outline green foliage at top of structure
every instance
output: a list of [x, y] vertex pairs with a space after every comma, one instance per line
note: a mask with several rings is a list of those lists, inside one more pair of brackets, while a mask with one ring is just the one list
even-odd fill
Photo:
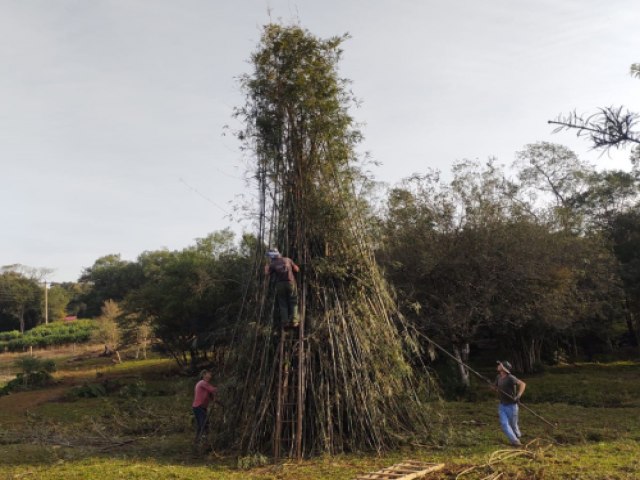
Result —
[[255, 173], [260, 183], [261, 193], [264, 197], [264, 210], [274, 227], [267, 240], [299, 251], [283, 253], [300, 257], [303, 253], [300, 242], [316, 242], [315, 249], [320, 251], [326, 250], [323, 241], [344, 241], [344, 232], [339, 227], [352, 218], [351, 205], [344, 204], [354, 202], [353, 183], [362, 176], [355, 166], [357, 157], [353, 149], [361, 139], [361, 135], [347, 109], [355, 102], [347, 87], [349, 82], [338, 76], [337, 65], [342, 53], [340, 45], [348, 36], [344, 36], [323, 40], [298, 27], [286, 27], [274, 24], [265, 26], [260, 49], [253, 54], [254, 73], [241, 79], [247, 95], [247, 101], [244, 107], [237, 110], [237, 115], [244, 120], [246, 127], [239, 135], [245, 146], [255, 153], [257, 164]]

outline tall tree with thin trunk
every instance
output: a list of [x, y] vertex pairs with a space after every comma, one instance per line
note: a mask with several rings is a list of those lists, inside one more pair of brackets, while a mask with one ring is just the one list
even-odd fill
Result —
[[237, 349], [238, 387], [234, 396], [237, 418], [232, 424], [239, 429], [240, 448], [246, 452], [268, 450], [274, 423], [276, 365], [273, 320], [273, 297], [263, 273], [264, 245], [274, 245], [301, 266], [299, 278], [301, 311], [308, 336], [305, 355], [303, 446], [305, 453], [349, 451], [366, 448], [381, 450], [395, 445], [403, 438], [428, 431], [430, 409], [422, 400], [433, 387], [426, 370], [417, 375], [412, 366], [418, 359], [417, 345], [395, 307], [395, 303], [373, 257], [365, 215], [366, 203], [355, 193], [366, 180], [358, 167], [355, 149], [361, 137], [348, 110], [353, 100], [346, 81], [336, 73], [344, 36], [322, 40], [302, 28], [267, 24], [258, 50], [252, 56], [254, 72], [241, 80], [247, 95], [246, 105], [237, 112], [247, 126], [239, 136], [255, 157], [255, 176], [259, 193], [258, 248], [255, 265], [255, 286], [246, 295], [243, 340]]

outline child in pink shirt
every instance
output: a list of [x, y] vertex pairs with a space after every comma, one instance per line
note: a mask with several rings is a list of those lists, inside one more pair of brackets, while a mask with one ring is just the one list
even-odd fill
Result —
[[200, 375], [201, 380], [196, 385], [194, 391], [194, 400], [192, 404], [193, 412], [197, 423], [196, 442], [200, 439], [206, 428], [207, 413], [207, 409], [209, 402], [214, 396], [217, 390], [216, 388], [210, 384], [212, 373], [208, 370], [203, 370]]

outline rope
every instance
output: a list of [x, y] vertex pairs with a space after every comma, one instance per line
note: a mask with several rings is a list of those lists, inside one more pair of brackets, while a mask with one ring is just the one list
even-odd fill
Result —
[[[478, 372], [467, 365], [423, 333], [416, 330], [417, 334], [423, 337], [434, 346], [478, 377], [486, 382], [491, 386], [497, 388], [494, 382], [493, 382]], [[519, 399], [502, 390], [497, 390], [513, 400], [536, 417], [553, 428], [558, 427], [557, 423], [552, 423], [523, 403]]]

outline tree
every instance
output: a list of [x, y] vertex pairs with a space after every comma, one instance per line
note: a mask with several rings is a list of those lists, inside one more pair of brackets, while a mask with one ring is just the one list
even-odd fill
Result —
[[580, 160], [574, 152], [561, 145], [544, 142], [527, 145], [524, 150], [517, 153], [517, 158], [512, 167], [516, 169], [519, 181], [518, 188], [520, 195], [532, 204], [533, 209], [552, 204], [550, 213], [540, 212], [536, 217], [540, 219], [545, 219], [555, 224], [560, 228], [570, 229], [581, 228], [581, 220], [572, 208], [576, 198], [584, 193], [588, 187], [589, 176], [594, 171], [592, 166]]
[[197, 240], [196, 245], [179, 251], [167, 251], [145, 252], [138, 259], [138, 264], [144, 276], [141, 286], [130, 292], [124, 303], [127, 315], [126, 322], [131, 340], [135, 342], [147, 322], [152, 328], [154, 334], [180, 365], [196, 370], [203, 364], [211, 363], [210, 353], [227, 348], [242, 300], [247, 273], [250, 269], [249, 259], [242, 252], [242, 245], [238, 246], [231, 231], [223, 230]]
[[640, 144], [640, 133], [635, 130], [639, 115], [621, 107], [611, 107], [600, 108], [598, 112], [585, 117], [574, 112], [565, 116], [561, 116], [556, 120], [547, 123], [559, 125], [554, 132], [569, 129], [577, 130], [578, 136], [588, 136], [594, 148], [605, 149], [618, 148], [629, 143], [634, 144]]
[[620, 213], [612, 218], [609, 224], [609, 232], [613, 242], [613, 250], [619, 262], [620, 268], [620, 276], [624, 285], [627, 310], [627, 326], [633, 343], [639, 346], [640, 332], [640, 206]]
[[43, 281], [47, 276], [51, 274], [54, 270], [46, 267], [31, 267], [26, 265], [20, 264], [13, 264], [0, 267], [0, 273], [9, 272], [13, 272], [18, 274], [35, 282], [39, 283]]
[[96, 341], [104, 344], [104, 355], [109, 356], [115, 354], [119, 363], [121, 363], [121, 358], [118, 350], [120, 345], [121, 337], [121, 333], [118, 321], [123, 312], [118, 304], [112, 300], [106, 300], [102, 308], [101, 313], [97, 320], [98, 328], [92, 333]]
[[587, 188], [572, 199], [571, 206], [575, 215], [581, 218], [585, 229], [593, 233], [608, 231], [610, 224], [617, 215], [630, 210], [638, 202], [639, 196], [638, 182], [639, 178], [635, 174], [618, 170], [606, 170], [601, 172], [591, 171], [587, 178]]
[[142, 350], [142, 357], [147, 360], [147, 350], [152, 338], [153, 331], [151, 325], [149, 321], [142, 321], [137, 327], [135, 331], [136, 335], [136, 351], [135, 358], [138, 359]]
[[13, 271], [4, 271], [0, 276], [0, 314], [4, 319], [5, 329], [11, 329], [10, 322], [16, 321], [22, 334], [27, 329], [35, 326], [42, 320], [41, 299], [43, 298], [42, 289], [37, 281], [27, 278], [23, 274]]
[[[500, 168], [491, 162], [483, 166], [476, 162], [464, 161], [453, 166], [454, 177], [450, 184], [442, 184], [437, 173], [411, 177], [390, 192], [384, 235], [384, 248], [379, 254], [389, 277], [399, 290], [404, 312], [421, 330], [450, 348], [459, 361], [467, 363], [472, 346], [484, 339], [499, 338], [502, 351], [496, 353], [511, 356], [518, 367], [530, 372], [541, 361], [545, 348], [552, 350], [567, 336], [574, 339], [586, 338], [589, 332], [602, 331], [599, 327], [612, 324], [616, 304], [620, 304], [620, 290], [613, 258], [598, 237], [583, 237], [558, 226], [555, 213], [558, 206], [567, 205], [562, 214], [564, 225], [579, 224], [574, 218], [573, 199], [583, 188], [576, 189], [572, 167], [550, 164], [546, 154], [557, 149], [533, 149], [533, 161], [519, 164], [526, 172], [518, 172], [523, 184], [506, 180]], [[459, 364], [461, 384], [469, 386], [469, 373]], [[549, 205], [535, 200], [541, 196], [551, 204], [551, 214], [543, 214]]]
[[89, 282], [82, 283], [78, 282], [63, 282], [55, 285], [55, 286], [65, 291], [65, 297], [69, 300], [65, 309], [66, 314], [80, 317], [85, 316], [87, 306], [84, 300], [88, 296], [92, 286]]
[[[606, 151], [612, 148], [620, 148], [627, 145], [633, 146], [631, 161], [634, 166], [640, 166], [640, 131], [637, 131], [639, 115], [628, 110], [621, 106], [617, 107], [611, 106], [609, 107], [599, 108], [597, 112], [586, 116], [578, 115], [575, 111], [567, 115], [561, 115], [555, 120], [548, 121], [549, 124], [558, 125], [554, 132], [565, 130], [575, 130], [578, 137], [587, 136], [594, 148]], [[631, 75], [640, 78], [640, 63], [631, 65]]]
[[[485, 263], [487, 242], [489, 231], [484, 227], [489, 217], [502, 216], [500, 209], [489, 199], [496, 177], [487, 172], [478, 178], [490, 179], [484, 187], [475, 183], [477, 165], [467, 162], [455, 165], [456, 176], [451, 187], [441, 186], [439, 175], [433, 172], [424, 176], [414, 176], [390, 192], [384, 232], [384, 247], [380, 254], [380, 258], [392, 283], [398, 288], [401, 308], [420, 330], [451, 348], [459, 362], [457, 366], [462, 386], [469, 387], [469, 371], [461, 364], [469, 362], [470, 344], [475, 341], [479, 331], [488, 320], [487, 307], [494, 290], [491, 275], [492, 267]], [[483, 222], [480, 218], [482, 210], [487, 216]]]
[[61, 286], [56, 284], [52, 284], [48, 291], [48, 298], [47, 300], [49, 312], [49, 321], [63, 320], [66, 315], [66, 311], [70, 298], [69, 292]]
[[576, 236], [567, 231], [550, 231], [546, 226], [527, 222], [506, 223], [503, 233], [492, 237], [496, 240], [495, 253], [497, 259], [495, 284], [496, 294], [492, 301], [491, 309], [493, 320], [490, 326], [494, 335], [519, 368], [529, 372], [543, 362], [544, 347], [556, 349], [558, 340], [567, 336], [571, 337], [577, 329], [584, 331], [584, 326], [594, 318], [599, 318], [601, 323], [611, 323], [608, 306], [619, 302], [619, 287], [616, 283], [615, 266], [611, 255], [599, 240]]
[[129, 292], [140, 286], [143, 280], [143, 275], [139, 265], [135, 262], [122, 260], [119, 254], [112, 254], [101, 257], [95, 261], [93, 266], [85, 269], [80, 278], [79, 282], [87, 287], [78, 300], [86, 305], [85, 314], [90, 317], [99, 316], [105, 301], [110, 300], [121, 302]]

